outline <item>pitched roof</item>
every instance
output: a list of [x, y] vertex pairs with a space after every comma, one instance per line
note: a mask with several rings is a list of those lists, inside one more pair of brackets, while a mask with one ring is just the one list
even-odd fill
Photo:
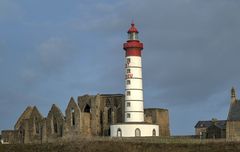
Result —
[[17, 128], [19, 127], [21, 122], [23, 121], [21, 120], [28, 119], [29, 119], [33, 110], [33, 107], [29, 106], [28, 106], [18, 119], [14, 127], [15, 129], [19, 129]]
[[228, 115], [228, 119], [226, 120], [235, 121], [240, 120], [240, 100], [236, 100], [236, 101], [231, 103]]
[[[206, 128], [210, 127], [213, 123], [213, 121], [211, 120], [207, 120], [209, 121], [198, 121], [196, 125], [195, 124], [195, 128]], [[226, 120], [216, 120], [215, 125], [216, 126], [222, 129], [225, 129], [226, 127]]]
[[59, 114], [60, 117], [64, 118], [64, 116], [60, 109], [57, 105], [53, 104], [49, 112], [47, 117], [49, 117], [50, 114], [55, 112]]

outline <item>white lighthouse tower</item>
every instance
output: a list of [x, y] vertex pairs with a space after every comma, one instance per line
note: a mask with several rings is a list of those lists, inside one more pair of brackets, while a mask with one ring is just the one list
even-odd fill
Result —
[[125, 51], [125, 109], [124, 114], [125, 118], [125, 122], [121, 124], [115, 124], [110, 126], [111, 132], [111, 137], [125, 137], [146, 136], [159, 136], [159, 126], [154, 124], [144, 123], [144, 103], [143, 96], [142, 73], [142, 63], [141, 56], [143, 47], [143, 43], [140, 42], [138, 38], [138, 31], [133, 21], [130, 28], [128, 31], [128, 39], [126, 43], [124, 43], [123, 47]]
[[125, 122], [144, 122], [144, 116], [143, 99], [143, 95], [142, 74], [141, 52], [143, 48], [143, 44], [138, 40], [138, 31], [134, 24], [135, 23], [132, 23], [130, 28], [128, 31], [128, 40], [124, 45], [123, 47], [125, 51]]

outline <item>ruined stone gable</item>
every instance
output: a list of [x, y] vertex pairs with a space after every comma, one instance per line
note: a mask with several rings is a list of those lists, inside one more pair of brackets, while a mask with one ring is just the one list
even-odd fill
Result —
[[64, 128], [65, 132], [64, 130], [66, 136], [80, 135], [82, 131], [82, 127], [81, 126], [82, 122], [81, 115], [81, 111], [79, 107], [72, 97], [71, 98], [67, 107], [65, 111], [66, 118]]
[[49, 111], [48, 115], [46, 119], [46, 134], [48, 138], [58, 138], [63, 136], [64, 130], [65, 120], [64, 116], [58, 107], [54, 104], [53, 104], [50, 111]]

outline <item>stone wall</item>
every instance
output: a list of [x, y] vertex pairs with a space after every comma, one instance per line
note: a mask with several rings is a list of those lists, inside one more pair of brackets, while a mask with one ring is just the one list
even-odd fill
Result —
[[[58, 107], [54, 104], [53, 103], [51, 110], [50, 110], [46, 119], [46, 132], [42, 132], [42, 134], [47, 134], [45, 135], [49, 140], [63, 137], [65, 121], [64, 117], [62, 113]], [[42, 125], [43, 127], [44, 125], [44, 121]]]
[[[26, 109], [18, 120], [15, 126], [19, 134], [17, 140], [20, 143], [41, 143], [52, 142], [57, 141], [61, 139], [69, 139], [77, 137], [105, 136], [110, 136], [110, 125], [124, 122], [124, 95], [120, 94], [98, 94], [96, 95], [86, 95], [78, 97], [77, 102], [71, 97], [67, 107], [65, 111], [65, 117], [57, 106], [53, 104], [46, 118], [43, 118], [41, 114], [36, 107], [27, 107]], [[160, 136], [170, 136], [169, 123], [168, 110], [164, 109], [156, 109], [145, 109], [145, 121], [151, 123], [159, 125]], [[10, 143], [16, 142], [12, 139]]]
[[19, 138], [19, 131], [13, 130], [4, 130], [6, 131], [2, 131], [2, 140], [4, 144], [15, 143], [13, 144], [20, 143], [19, 140], [20, 136]]
[[153, 108], [147, 108], [149, 109], [144, 109], [145, 117], [145, 121], [149, 123], [158, 124], [159, 126], [159, 135], [162, 136], [170, 136], [169, 121], [169, 116], [168, 111], [167, 109]]
[[226, 132], [226, 138], [229, 139], [238, 139], [239, 141], [240, 137], [240, 121], [227, 121]]
[[71, 136], [80, 135], [83, 131], [82, 124], [81, 126], [82, 122], [81, 115], [81, 111], [77, 104], [74, 100], [75, 99], [71, 98], [67, 107], [65, 111], [66, 116], [65, 120], [64, 131], [64, 136]]

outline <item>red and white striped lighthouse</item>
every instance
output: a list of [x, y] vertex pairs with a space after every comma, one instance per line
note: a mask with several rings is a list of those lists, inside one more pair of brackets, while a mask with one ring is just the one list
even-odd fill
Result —
[[141, 52], [143, 48], [143, 43], [141, 43], [138, 39], [138, 31], [133, 22], [132, 23], [130, 28], [128, 31], [128, 39], [126, 43], [125, 42], [123, 47], [125, 51], [125, 122], [144, 122], [144, 116], [143, 99], [143, 95], [142, 74]]
[[123, 47], [125, 51], [125, 109], [124, 113], [125, 123], [120, 123], [114, 124], [110, 126], [111, 134], [112, 137], [134, 137], [145, 136], [143, 137], [150, 136], [159, 136], [159, 127], [157, 124], [153, 124], [144, 122], [144, 110], [142, 76], [142, 67], [141, 54], [143, 48], [143, 44], [138, 39], [138, 31], [133, 22], [132, 23], [130, 28], [128, 31], [128, 39], [126, 43], [124, 43]]

